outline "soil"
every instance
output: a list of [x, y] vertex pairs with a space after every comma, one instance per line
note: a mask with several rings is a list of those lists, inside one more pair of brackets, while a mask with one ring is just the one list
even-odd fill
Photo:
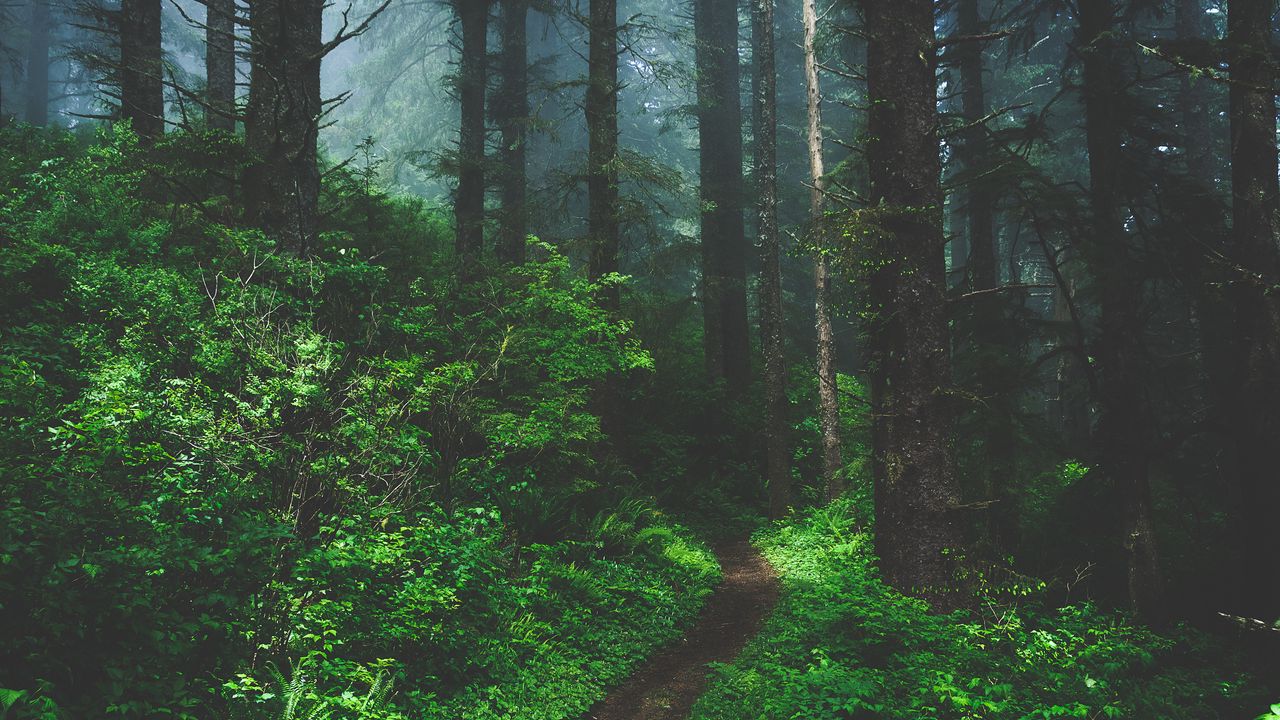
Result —
[[746, 539], [718, 546], [715, 551], [722, 568], [723, 580], [709, 599], [694, 627], [681, 639], [659, 652], [638, 669], [629, 679], [612, 691], [584, 716], [584, 720], [675, 720], [687, 718], [694, 703], [706, 686], [709, 663], [730, 662], [759, 630], [778, 598], [778, 582], [774, 569]]

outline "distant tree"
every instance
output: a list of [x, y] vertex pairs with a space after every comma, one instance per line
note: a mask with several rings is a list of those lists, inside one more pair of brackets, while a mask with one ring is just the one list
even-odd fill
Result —
[[454, 11], [460, 26], [461, 45], [455, 86], [460, 104], [459, 142], [457, 160], [458, 181], [454, 201], [456, 229], [456, 251], [465, 278], [472, 276], [483, 251], [483, 238], [486, 182], [485, 177], [485, 148], [486, 144], [485, 101], [487, 82], [487, 37], [490, 0], [452, 0]]
[[[590, 245], [589, 275], [593, 280], [618, 270], [620, 233], [618, 217], [619, 191], [618, 154], [618, 85], [617, 0], [589, 0], [589, 41], [588, 76], [584, 106], [588, 136], [588, 233]], [[619, 288], [615, 285], [605, 289], [604, 303], [615, 311], [619, 306]]]
[[789, 430], [781, 280], [781, 252], [777, 208], [777, 123], [774, 0], [752, 0], [754, 147], [754, 177], [757, 196], [758, 223], [757, 227], [761, 256], [759, 300], [765, 393], [766, 479], [769, 490], [769, 509], [771, 517], [782, 517], [791, 501], [791, 479]]
[[499, 259], [504, 262], [521, 263], [525, 258], [525, 242], [528, 231], [527, 186], [527, 137], [530, 111], [528, 98], [529, 68], [527, 29], [530, 0], [502, 0], [500, 33], [501, 45], [500, 65], [501, 89], [493, 104], [501, 136], [500, 156], [502, 169], [499, 180], [502, 211], [499, 236], [496, 249]]
[[235, 30], [235, 0], [204, 0], [207, 12], [205, 25], [206, 41], [206, 124], [209, 128], [231, 132], [235, 130], [236, 81]]
[[161, 26], [161, 0], [122, 0], [118, 17], [119, 49], [119, 109], [121, 118], [131, 121], [134, 131], [145, 141], [155, 140], [164, 133], [164, 89]]
[[951, 449], [953, 420], [945, 390], [950, 384], [950, 351], [947, 318], [935, 61], [934, 3], [930, 0], [897, 0], [864, 5], [868, 46], [867, 83], [870, 100], [867, 153], [871, 185], [870, 204], [879, 215], [874, 241], [877, 269], [872, 273], [870, 291], [875, 317], [869, 329], [874, 375], [874, 423], [878, 424], [876, 499], [876, 545], [885, 579], [894, 586], [930, 599], [940, 608], [952, 607], [958, 600], [950, 551], [962, 546], [954, 509], [959, 500]]
[[32, 0], [27, 51], [25, 92], [26, 96], [25, 121], [33, 125], [42, 126], [48, 124], [50, 51], [52, 27], [52, 19], [48, 0]]
[[701, 206], [702, 288], [705, 360], [711, 380], [726, 380], [732, 389], [743, 390], [750, 380], [750, 353], [746, 295], [746, 260], [743, 181], [742, 114], [739, 93], [738, 16], [736, 2], [721, 0], [693, 0], [698, 105], [699, 169]]

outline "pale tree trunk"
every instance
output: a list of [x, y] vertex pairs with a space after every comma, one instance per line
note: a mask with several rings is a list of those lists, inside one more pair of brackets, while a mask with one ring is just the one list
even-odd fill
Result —
[[896, 588], [930, 599], [938, 609], [948, 609], [964, 600], [957, 590], [953, 552], [961, 546], [961, 532], [953, 514], [959, 495], [953, 467], [952, 446], [953, 418], [945, 393], [951, 377], [947, 313], [935, 65], [934, 3], [930, 0], [897, 0], [865, 5], [868, 46], [867, 80], [870, 103], [868, 155], [872, 205], [883, 208], [876, 258], [882, 269], [872, 277], [874, 372], [881, 376], [875, 423], [882, 426], [882, 472], [876, 484], [876, 547], [885, 579]]
[[529, 125], [527, 23], [529, 0], [503, 0], [501, 26], [501, 63], [502, 89], [496, 104], [501, 136], [500, 156], [503, 168], [500, 186], [502, 208], [500, 236], [497, 243], [497, 253], [500, 261], [518, 264], [524, 262], [526, 253], [527, 221], [527, 134]]
[[752, 0], [752, 26], [754, 73], [754, 177], [758, 198], [758, 228], [761, 259], [759, 298], [765, 392], [766, 478], [769, 491], [769, 510], [772, 517], [782, 517], [791, 501], [791, 478], [782, 300], [780, 248], [777, 211], [776, 73], [774, 27], [774, 0]]
[[[815, 308], [817, 341], [816, 361], [819, 395], [819, 414], [821, 427], [823, 480], [827, 499], [834, 499], [844, 490], [840, 473], [842, 469], [835, 343], [832, 316], [829, 304], [829, 282], [830, 270], [825, 255], [819, 251], [815, 259]], [[826, 182], [825, 175], [821, 105], [821, 93], [816, 52], [817, 26], [816, 0], [801, 0], [804, 31], [804, 69], [806, 81], [807, 115], [807, 147], [812, 187], [810, 193], [810, 217], [813, 232], [822, 232]]]
[[235, 130], [236, 77], [235, 36], [235, 0], [206, 0], [207, 16], [206, 23], [206, 124], [210, 129], [231, 132]]
[[746, 296], [746, 260], [742, 163], [742, 114], [739, 93], [738, 19], [736, 2], [721, 0], [694, 0], [698, 104], [700, 193], [701, 204], [702, 296], [704, 319], [704, 349], [708, 375], [712, 381], [725, 380], [733, 391], [742, 391], [750, 381], [750, 354]]
[[119, 18], [120, 63], [119, 68], [120, 114], [122, 119], [130, 120], [133, 129], [144, 142], [153, 141], [161, 136], [164, 130], [163, 73], [161, 34], [161, 0], [122, 0]]
[[458, 182], [454, 202], [456, 231], [455, 250], [460, 266], [461, 277], [465, 280], [474, 277], [483, 251], [483, 235], [485, 204], [485, 98], [487, 83], [487, 36], [489, 0], [452, 0], [461, 28], [461, 52], [456, 87], [460, 103], [460, 126], [458, 154]]
[[[589, 276], [593, 281], [619, 270], [619, 232], [617, 206], [619, 198], [617, 156], [618, 150], [617, 83], [618, 66], [616, 0], [590, 0], [588, 82], [585, 101], [585, 110], [588, 134], [588, 231], [590, 246]], [[616, 311], [619, 307], [619, 290], [616, 285], [604, 289], [602, 300], [606, 307]]]
[[1141, 317], [1142, 283], [1133, 259], [1120, 201], [1123, 143], [1118, 109], [1124, 105], [1123, 65], [1118, 55], [1117, 24], [1112, 0], [1080, 0], [1079, 48], [1083, 57], [1085, 116], [1090, 175], [1089, 197], [1094, 227], [1093, 268], [1100, 294], [1100, 334], [1096, 348], [1100, 373], [1098, 438], [1102, 468], [1120, 495], [1123, 518], [1123, 541], [1128, 563], [1128, 589], [1132, 607], [1146, 620], [1159, 623], [1164, 613], [1163, 585], [1152, 515], [1149, 470], [1154, 420], [1142, 380], [1145, 364], [1142, 340], [1144, 329]]

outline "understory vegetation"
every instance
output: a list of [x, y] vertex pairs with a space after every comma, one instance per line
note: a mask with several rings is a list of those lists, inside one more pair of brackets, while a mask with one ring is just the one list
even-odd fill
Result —
[[[237, 148], [193, 136], [144, 154], [126, 129], [87, 144], [63, 132], [4, 129], [0, 209], [0, 398], [0, 474], [5, 478], [0, 517], [0, 712], [11, 718], [164, 717], [199, 718], [564, 718], [582, 712], [644, 655], [682, 631], [719, 575], [707, 548], [620, 481], [621, 466], [604, 464], [598, 418], [587, 409], [590, 387], [610, 373], [649, 368], [650, 356], [593, 301], [595, 286], [576, 277], [553, 247], [535, 244], [531, 261], [457, 295], [438, 265], [447, 227], [431, 207], [374, 193], [352, 176], [330, 184], [335, 219], [320, 256], [305, 262], [274, 252], [262, 234], [217, 223], [224, 200], [199, 151]], [[180, 172], [161, 169], [180, 155]]]
[[976, 610], [934, 615], [926, 604], [887, 587], [878, 576], [865, 500], [854, 495], [760, 529], [753, 539], [780, 574], [783, 590], [781, 602], [763, 631], [733, 663], [717, 668], [693, 715], [696, 720], [876, 718], [909, 720], [942, 719], [1159, 718], [1163, 720], [1200, 720], [1255, 717], [1269, 699], [1257, 670], [1219, 637], [1187, 627], [1160, 634], [1089, 602], [1060, 603], [1062, 589], [1008, 572], [980, 579]]

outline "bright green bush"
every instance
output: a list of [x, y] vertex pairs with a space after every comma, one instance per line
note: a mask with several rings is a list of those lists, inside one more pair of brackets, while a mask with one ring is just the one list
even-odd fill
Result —
[[0, 409], [0, 682], [10, 718], [525, 717], [535, 703], [547, 717], [569, 717], [694, 614], [717, 571], [710, 555], [646, 506], [629, 505], [627, 523], [591, 524], [628, 495], [625, 480], [605, 458], [591, 392], [604, 378], [647, 369], [651, 363], [628, 329], [595, 302], [599, 287], [576, 274], [552, 245], [535, 244], [529, 262], [460, 288], [451, 274], [447, 220], [421, 203], [389, 197], [341, 172], [325, 188], [332, 208], [317, 257], [304, 260], [278, 250], [268, 236], [239, 226], [215, 173], [233, 172], [240, 149], [177, 133], [146, 151], [123, 129], [85, 146], [60, 133], [5, 128], [0, 174]]

